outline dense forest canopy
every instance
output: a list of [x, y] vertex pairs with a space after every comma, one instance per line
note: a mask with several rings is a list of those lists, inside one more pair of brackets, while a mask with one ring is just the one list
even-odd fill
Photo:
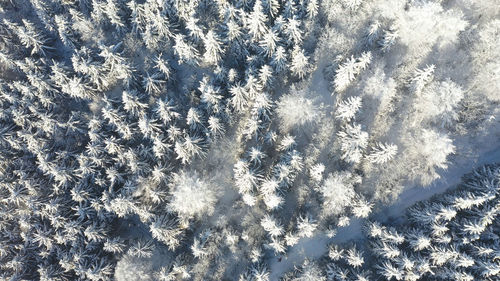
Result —
[[0, 0], [0, 280], [223, 280], [256, 281], [283, 280], [498, 280], [500, 276], [498, 200], [499, 168], [490, 164], [465, 177], [461, 187], [408, 209], [408, 215], [386, 220], [388, 207], [397, 213], [405, 209], [394, 202], [416, 202], [456, 184], [462, 175], [482, 165], [497, 162], [500, 156], [500, 5], [494, 0], [51, 0]]

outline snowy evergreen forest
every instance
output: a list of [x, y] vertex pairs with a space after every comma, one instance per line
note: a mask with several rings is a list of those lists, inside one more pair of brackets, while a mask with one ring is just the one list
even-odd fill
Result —
[[500, 165], [488, 166], [480, 168], [464, 177], [464, 181], [457, 189], [438, 195], [427, 201], [422, 201], [406, 210], [407, 216], [400, 221], [393, 221], [394, 226], [382, 224], [376, 221], [368, 221], [364, 227], [365, 237], [358, 241], [342, 245], [331, 244], [327, 254], [316, 263], [306, 260], [299, 269], [283, 280], [437, 280], [458, 280], [463, 281], [486, 280], [499, 280], [500, 272]]
[[500, 163], [500, 126], [500, 0], [0, 0], [0, 281], [42, 280], [141, 281], [233, 281], [430, 280], [489, 281], [500, 280]]

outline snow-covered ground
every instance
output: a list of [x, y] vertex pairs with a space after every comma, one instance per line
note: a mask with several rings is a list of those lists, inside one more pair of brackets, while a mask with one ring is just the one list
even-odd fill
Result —
[[436, 194], [445, 192], [447, 189], [455, 187], [459, 183], [462, 176], [463, 175], [485, 164], [495, 163], [500, 161], [500, 143], [498, 146], [492, 150], [488, 150], [479, 158], [474, 162], [467, 162], [460, 166], [451, 166], [448, 171], [443, 172], [442, 179], [434, 186], [423, 188], [419, 186], [410, 188], [406, 190], [399, 196], [397, 201], [381, 210], [377, 214], [377, 219], [383, 221], [393, 217], [397, 217], [404, 214], [404, 210], [419, 201], [427, 200]]
[[310, 238], [302, 238], [299, 243], [291, 248], [286, 256], [282, 257], [281, 262], [276, 258], [271, 261], [270, 266], [270, 280], [277, 280], [285, 273], [301, 265], [306, 258], [310, 260], [317, 259], [327, 253], [329, 244], [334, 243], [343, 243], [354, 239], [361, 238], [362, 219], [352, 219], [349, 225], [338, 229], [336, 235], [330, 239], [324, 232], [319, 232], [314, 236]]

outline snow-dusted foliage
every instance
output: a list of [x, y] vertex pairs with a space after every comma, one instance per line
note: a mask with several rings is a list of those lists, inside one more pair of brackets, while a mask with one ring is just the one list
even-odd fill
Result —
[[277, 105], [277, 109], [276, 110], [278, 115], [281, 120], [281, 125], [283, 126], [283, 130], [287, 131], [295, 127], [306, 126], [314, 123], [319, 118], [320, 112], [318, 107], [312, 99], [304, 96], [304, 93], [294, 92], [281, 97]]
[[152, 274], [152, 263], [146, 259], [127, 255], [125, 256], [117, 263], [115, 271], [115, 277], [116, 281], [138, 280], [145, 281], [149, 281], [154, 280]]
[[[492, 0], [416, 1], [382, 0], [235, 0], [223, 1], [115, 0], [0, 0], [0, 280], [294, 280], [369, 279], [372, 274], [406, 279], [410, 261], [391, 262], [410, 248], [430, 252], [435, 264], [444, 267], [462, 247], [437, 249], [426, 230], [411, 232], [411, 238], [391, 231], [375, 248], [384, 250], [385, 260], [376, 269], [365, 273], [367, 247], [331, 248], [331, 257], [341, 264], [324, 267], [318, 251], [310, 251], [310, 244], [325, 245], [339, 238], [342, 229], [356, 226], [412, 188], [438, 185], [448, 171], [461, 170], [484, 158], [491, 163], [499, 133], [499, 5]], [[487, 205], [491, 197], [470, 191], [440, 213], [438, 222], [428, 221], [442, 245], [457, 237], [447, 234], [446, 222], [469, 209]], [[494, 213], [492, 208], [484, 211], [485, 220], [459, 221], [467, 235], [483, 236]], [[470, 267], [474, 276], [493, 279], [498, 261], [485, 258]], [[466, 257], [454, 269], [471, 264]], [[491, 255], [481, 247], [481, 256]], [[296, 271], [284, 274], [296, 264]]]
[[369, 63], [371, 62], [372, 56], [370, 52], [362, 54], [359, 58], [352, 57], [339, 65], [339, 67], [336, 71], [335, 78], [335, 90], [339, 92], [345, 90], [349, 85], [361, 71], [368, 67]]
[[354, 184], [358, 183], [361, 179], [357, 176], [353, 176], [350, 172], [338, 172], [329, 175], [324, 181], [322, 185], [319, 190], [322, 195], [324, 199], [323, 205], [326, 212], [334, 214], [339, 214], [345, 210], [347, 206], [351, 205], [352, 200], [354, 199], [355, 193], [354, 188]]
[[213, 213], [216, 199], [215, 188], [212, 183], [204, 181], [205, 180], [199, 178], [196, 172], [191, 173], [184, 171], [179, 174], [173, 174], [170, 189], [171, 197], [168, 201], [168, 208], [177, 213], [182, 218], [188, 218], [196, 216], [200, 217], [205, 215], [209, 215]]

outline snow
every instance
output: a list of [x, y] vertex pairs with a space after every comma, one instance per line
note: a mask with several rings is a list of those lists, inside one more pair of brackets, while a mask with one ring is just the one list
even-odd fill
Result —
[[455, 165], [451, 167], [445, 172], [443, 173], [442, 177], [435, 186], [426, 188], [419, 186], [417, 186], [407, 189], [401, 193], [396, 202], [391, 205], [384, 208], [378, 213], [381, 216], [375, 216], [379, 220], [384, 218], [386, 220], [392, 217], [397, 217], [404, 214], [404, 210], [419, 201], [427, 200], [436, 194], [442, 193], [451, 188], [455, 187], [460, 181], [463, 175], [483, 165], [498, 162], [500, 162], [500, 145], [490, 150], [487, 150], [474, 162], [469, 161], [460, 165]]
[[[454, 156], [448, 156], [446, 165], [449, 169], [437, 171], [441, 177], [430, 186], [426, 187], [416, 184], [408, 184], [393, 204], [386, 206], [379, 206], [370, 217], [382, 222], [392, 221], [403, 216], [406, 209], [419, 201], [426, 200], [455, 186], [459, 183], [463, 175], [482, 165], [500, 161], [500, 144], [492, 140], [498, 139], [500, 132], [500, 110], [493, 108], [491, 118], [484, 125], [484, 133], [462, 135], [458, 134], [449, 134], [456, 148]], [[313, 237], [301, 238], [297, 244], [287, 250], [287, 254], [280, 259], [275, 257], [268, 261], [270, 270], [270, 280], [278, 280], [285, 273], [301, 265], [305, 259], [313, 260], [318, 259], [327, 253], [329, 244], [334, 243], [339, 244], [358, 239], [363, 239], [362, 226], [366, 220], [351, 218], [349, 225], [337, 229], [336, 235], [330, 239], [324, 231], [316, 231]], [[332, 98], [328, 80], [325, 79], [324, 70], [327, 65], [327, 59], [318, 59], [318, 66], [311, 75], [311, 81], [306, 88], [306, 92], [315, 96], [327, 105], [334, 106], [335, 97]], [[324, 53], [322, 56], [327, 57]]]
[[[463, 174], [500, 158], [500, 114], [498, 88], [499, 9], [492, 6], [494, 0], [418, 1], [379, 0], [321, 1], [249, 1], [246, 8], [217, 2], [208, 8], [203, 1], [96, 1], [93, 5], [67, 6], [51, 0], [46, 6], [32, 0], [23, 5], [4, 0], [0, 12], [4, 27], [0, 30], [0, 108], [0, 178], [9, 180], [0, 186], [0, 212], [6, 208], [15, 212], [0, 219], [0, 225], [7, 225], [9, 252], [0, 257], [1, 262], [26, 256], [17, 236], [29, 228], [46, 238], [42, 232], [57, 232], [61, 225], [44, 226], [46, 216], [52, 222], [64, 216], [80, 215], [73, 228], [95, 228], [123, 244], [125, 254], [107, 255], [102, 260], [102, 274], [110, 278], [91, 277], [96, 270], [65, 270], [69, 279], [111, 279], [113, 271], [117, 280], [150, 280], [160, 269], [178, 271], [172, 264], [182, 259], [193, 280], [233, 280], [249, 271], [253, 279], [266, 279], [267, 267], [272, 281], [308, 261], [323, 258], [332, 243], [366, 242], [363, 230], [367, 217], [388, 224], [400, 224], [408, 207], [456, 186]], [[28, 251], [28, 263], [21, 263], [23, 279], [45, 279], [53, 261], [81, 259], [81, 250], [100, 259], [103, 255], [87, 232], [77, 234], [78, 244], [54, 243], [56, 258], [39, 248]], [[56, 192], [33, 195], [28, 183], [41, 181]], [[18, 275], [21, 271], [10, 266], [2, 276]], [[284, 257], [261, 252], [270, 245]], [[168, 103], [171, 110], [156, 110], [154, 103]], [[27, 205], [43, 211], [27, 213], [18, 207]], [[27, 218], [18, 225], [15, 214], [20, 212]], [[309, 280], [324, 280], [317, 274], [310, 273]], [[165, 238], [162, 231], [174, 233], [175, 239]], [[173, 222], [164, 231], [163, 219]], [[147, 243], [147, 250], [140, 251], [138, 244]], [[358, 212], [360, 206], [373, 212]], [[169, 18], [179, 23], [170, 27]]]
[[299, 240], [298, 244], [290, 248], [286, 256], [282, 257], [281, 262], [278, 261], [278, 257], [272, 260], [270, 264], [270, 280], [278, 280], [285, 273], [301, 265], [306, 258], [310, 260], [318, 259], [328, 252], [328, 245], [332, 243], [336, 243], [338, 244], [350, 241], [350, 240], [362, 238], [362, 219], [351, 219], [349, 226], [338, 228], [335, 236], [331, 238], [327, 236], [324, 232], [319, 232], [314, 236], [310, 238], [303, 238]]
[[[371, 216], [381, 222], [388, 222], [404, 215], [406, 209], [419, 201], [426, 200], [437, 194], [445, 192], [447, 189], [452, 188], [460, 182], [462, 176], [470, 171], [483, 165], [500, 161], [500, 144], [489, 141], [495, 137], [494, 132], [498, 132], [497, 125], [493, 127], [492, 133], [475, 140], [480, 146], [476, 148], [479, 156], [472, 159], [468, 156], [457, 157], [449, 169], [441, 173], [441, 179], [435, 183], [430, 187], [415, 186], [405, 189], [394, 203], [378, 210]], [[328, 245], [333, 243], [338, 244], [344, 243], [352, 240], [363, 239], [362, 229], [365, 219], [351, 219], [349, 225], [338, 229], [336, 234], [333, 238], [329, 238], [324, 232], [317, 232], [313, 237], [300, 239], [298, 243], [289, 249], [288, 253], [279, 263], [278, 258], [273, 259], [270, 265], [270, 281], [277, 280], [285, 273], [301, 265], [306, 258], [310, 260], [318, 259], [328, 252]]]

